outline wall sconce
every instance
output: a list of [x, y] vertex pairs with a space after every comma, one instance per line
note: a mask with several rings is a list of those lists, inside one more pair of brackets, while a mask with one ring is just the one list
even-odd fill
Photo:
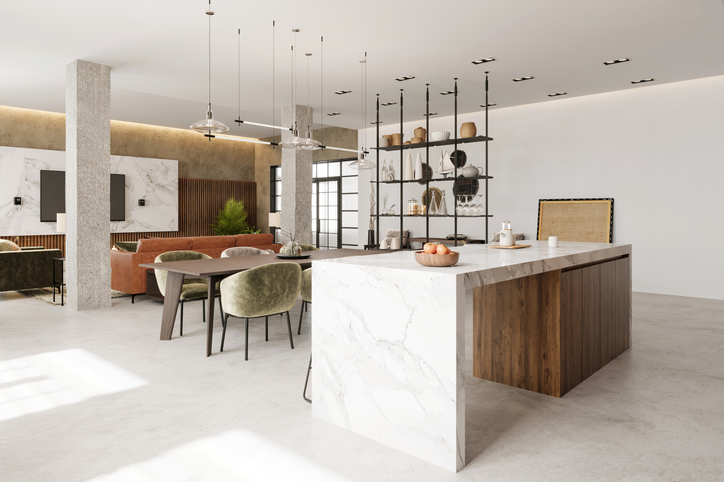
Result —
[[14, 197], [14, 205], [21, 205], [22, 201], [21, 197]]
[[138, 206], [145, 206], [145, 199], [139, 199], [138, 202]]

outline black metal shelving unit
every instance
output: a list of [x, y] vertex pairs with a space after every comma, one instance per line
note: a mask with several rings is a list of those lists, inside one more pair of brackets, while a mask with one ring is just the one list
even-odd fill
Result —
[[[376, 103], [376, 177], [373, 181], [376, 185], [376, 210], [375, 219], [376, 243], [379, 244], [380, 230], [379, 219], [400, 217], [400, 236], [404, 228], [404, 218], [426, 218], [426, 241], [429, 242], [430, 236], [429, 218], [454, 218], [454, 245], [458, 246], [458, 229], [457, 198], [453, 196], [453, 214], [443, 215], [430, 214], [428, 205], [424, 215], [416, 215], [400, 214], [388, 215], [379, 213], [380, 184], [400, 184], [400, 211], [404, 212], [405, 205], [402, 184], [413, 183], [424, 184], [425, 188], [429, 193], [430, 183], [454, 181], [461, 179], [473, 179], [484, 180], [485, 192], [484, 191], [485, 215], [462, 216], [466, 218], [485, 218], [485, 243], [489, 238], [489, 218], [493, 217], [488, 210], [489, 186], [488, 181], [494, 177], [487, 175], [489, 171], [488, 154], [488, 143], [493, 139], [488, 136], [488, 97], [489, 91], [488, 72], [485, 72], [485, 135], [468, 138], [458, 138], [458, 79], [454, 78], [454, 138], [449, 140], [425, 142], [414, 144], [404, 144], [397, 146], [380, 147], [379, 116], [380, 103], [378, 93]], [[380, 181], [380, 151], [394, 152], [399, 150], [400, 158], [400, 176], [403, 177], [404, 167], [403, 154], [405, 150], [425, 148], [425, 172], [434, 172], [429, 165], [429, 148], [434, 147], [452, 145], [457, 152], [458, 144], [485, 142], [485, 175], [468, 178], [458, 178], [458, 167], [456, 162], [452, 177], [417, 180], [408, 180]], [[404, 91], [400, 88], [400, 128], [401, 140], [404, 140]], [[429, 129], [430, 105], [429, 84], [426, 84], [426, 136], [430, 135]]]

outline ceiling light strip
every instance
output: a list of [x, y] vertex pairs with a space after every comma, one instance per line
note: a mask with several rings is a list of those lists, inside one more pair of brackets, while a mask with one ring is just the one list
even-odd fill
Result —
[[523, 76], [525, 77], [521, 77], [512, 79], [513, 82], [520, 82], [525, 81], [532, 80], [536, 77], [530, 76]]
[[610, 66], [608, 65], [613, 65], [621, 63], [629, 62], [632, 60], [629, 58], [622, 58], [620, 59], [616, 59], [608, 61], [604, 61], [603, 64], [603, 65]]
[[247, 124], [262, 127], [273, 128], [271, 129], [286, 130], [291, 131], [292, 129], [288, 127], [284, 127], [267, 124], [254, 122], [250, 121], [240, 120], [242, 119], [237, 119], [234, 121], [240, 124]]
[[220, 139], [224, 139], [233, 141], [244, 142], [266, 145], [279, 145], [276, 143], [255, 139], [244, 138], [233, 136], [226, 135], [222, 134], [217, 134], [213, 135], [210, 135], [210, 137], [215, 137]]
[[652, 82], [656, 79], [652, 78], [649, 78], [645, 79], [638, 80], [634, 81], [631, 81], [631, 84], [638, 84], [643, 83]]
[[487, 57], [489, 58], [485, 58], [472, 61], [471, 63], [475, 65], [478, 65], [490, 62], [496, 61], [498, 59], [491, 57]]

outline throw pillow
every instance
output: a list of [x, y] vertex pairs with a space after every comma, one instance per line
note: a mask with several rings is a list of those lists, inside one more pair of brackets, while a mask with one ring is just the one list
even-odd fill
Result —
[[138, 245], [138, 241], [127, 242], [119, 241], [115, 243], [115, 245], [118, 250], [122, 251], [131, 252], [136, 252], [137, 250]]
[[20, 247], [16, 244], [11, 241], [7, 240], [0, 240], [0, 251], [16, 251], [20, 250]]

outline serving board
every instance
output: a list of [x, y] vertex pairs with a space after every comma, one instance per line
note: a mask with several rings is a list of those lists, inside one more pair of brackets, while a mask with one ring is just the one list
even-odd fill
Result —
[[531, 247], [531, 245], [527, 245], [517, 244], [515, 245], [509, 246], [493, 245], [489, 245], [490, 248], [503, 249], [520, 249], [524, 248]]

